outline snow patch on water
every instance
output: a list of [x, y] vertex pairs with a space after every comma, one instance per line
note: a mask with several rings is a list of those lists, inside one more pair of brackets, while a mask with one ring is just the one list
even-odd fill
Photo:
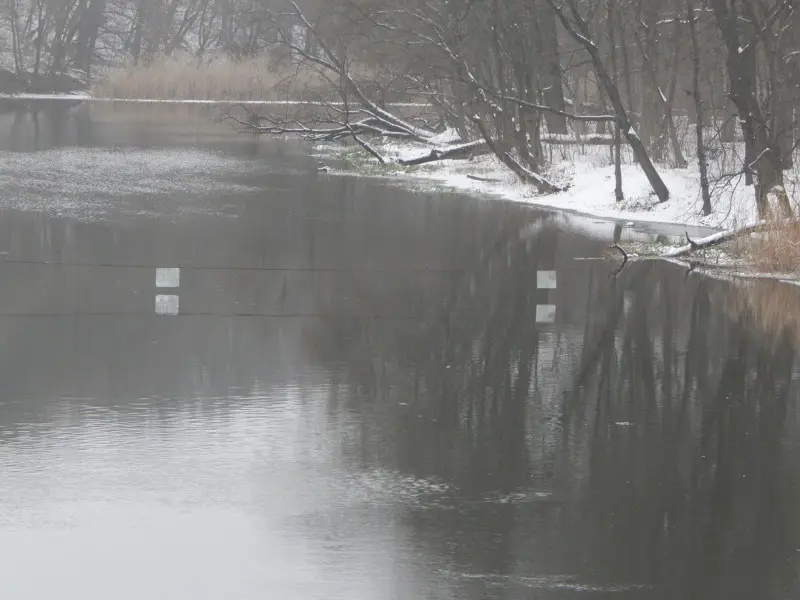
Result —
[[[249, 191], [253, 189], [226, 179], [227, 175], [246, 172], [252, 168], [248, 161], [211, 152], [194, 149], [120, 149], [95, 148], [56, 148], [32, 153], [0, 152], [0, 207], [23, 210], [33, 210], [77, 218], [97, 218], [109, 212], [118, 211], [139, 216], [161, 216], [165, 214], [218, 213], [223, 210], [218, 201], [205, 203], [204, 198], [211, 199], [220, 192]], [[196, 196], [194, 203], [187, 204], [187, 196]], [[178, 195], [181, 199], [179, 204], [170, 200]], [[152, 201], [156, 196], [161, 204], [155, 205]]]

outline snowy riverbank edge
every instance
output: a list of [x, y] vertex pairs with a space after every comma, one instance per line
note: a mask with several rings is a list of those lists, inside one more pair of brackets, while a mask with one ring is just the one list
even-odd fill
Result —
[[[332, 144], [318, 144], [316, 153], [320, 159], [345, 166], [332, 168], [330, 172], [356, 173], [403, 178], [419, 185], [430, 184], [434, 188], [446, 188], [467, 193], [494, 197], [510, 201], [616, 221], [696, 227], [721, 230], [737, 228], [757, 220], [753, 189], [744, 185], [743, 177], [724, 177], [717, 181], [714, 190], [712, 215], [703, 216], [698, 168], [677, 169], [661, 167], [660, 172], [672, 195], [666, 203], [658, 203], [652, 194], [646, 176], [635, 164], [622, 165], [624, 200], [618, 204], [614, 197], [614, 173], [607, 148], [594, 147], [559, 149], [551, 162], [549, 178], [568, 190], [556, 194], [540, 195], [531, 186], [523, 184], [493, 156], [488, 155], [467, 160], [446, 160], [407, 168], [396, 163], [397, 158], [407, 159], [429, 153], [431, 148], [420, 144], [389, 142], [372, 144], [388, 161], [384, 166], [357, 147]], [[792, 199], [800, 181], [800, 174], [787, 172], [787, 192]]]

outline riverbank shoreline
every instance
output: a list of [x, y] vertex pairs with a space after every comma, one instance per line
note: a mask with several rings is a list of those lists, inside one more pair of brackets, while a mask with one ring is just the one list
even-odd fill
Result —
[[[719, 196], [717, 209], [708, 216], [702, 216], [699, 184], [692, 188], [699, 175], [688, 169], [663, 169], [662, 175], [677, 191], [667, 203], [659, 204], [652, 199], [646, 179], [635, 165], [623, 165], [623, 179], [629, 181], [629, 188], [638, 189], [640, 195], [618, 204], [614, 200], [613, 166], [603, 165], [597, 153], [584, 153], [582, 161], [571, 164], [571, 173], [556, 173], [556, 182], [570, 187], [564, 192], [542, 196], [530, 187], [521, 183], [494, 156], [488, 155], [466, 160], [449, 160], [405, 168], [396, 160], [414, 158], [430, 151], [422, 144], [385, 142], [373, 146], [387, 162], [382, 165], [377, 158], [367, 156], [358, 147], [338, 144], [315, 144], [315, 155], [325, 166], [320, 167], [330, 174], [375, 176], [401, 180], [426, 191], [444, 189], [475, 196], [490, 197], [579, 217], [590, 224], [595, 218], [608, 223], [600, 237], [610, 243], [626, 244], [630, 259], [661, 258], [663, 253], [673, 250], [685, 240], [740, 227], [758, 221], [752, 188], [741, 186], [726, 197]], [[721, 279], [768, 279], [797, 284], [800, 274], [766, 266], [757, 260], [758, 244], [735, 240], [680, 258], [663, 258]], [[620, 231], [638, 224], [674, 232], [669, 243], [657, 243], [619, 239]]]
[[563, 151], [573, 153], [554, 163], [547, 176], [565, 190], [555, 194], [539, 194], [529, 185], [523, 184], [492, 154], [465, 160], [444, 160], [416, 166], [404, 166], [398, 163], [399, 158], [407, 160], [429, 153], [431, 147], [411, 142], [380, 142], [371, 144], [387, 162], [383, 164], [356, 146], [330, 143], [316, 143], [313, 151], [330, 173], [348, 173], [406, 179], [421, 184], [428, 183], [438, 188], [443, 187], [470, 194], [486, 195], [546, 209], [555, 209], [585, 216], [619, 222], [635, 222], [714, 230], [736, 228], [757, 219], [751, 188], [736, 190], [726, 197], [720, 194], [716, 208], [710, 216], [703, 216], [699, 187], [699, 174], [690, 169], [662, 168], [661, 173], [672, 193], [671, 200], [658, 204], [652, 194], [645, 176], [635, 164], [623, 164], [623, 186], [627, 197], [620, 203], [615, 202], [613, 166], [605, 148], [589, 147]]

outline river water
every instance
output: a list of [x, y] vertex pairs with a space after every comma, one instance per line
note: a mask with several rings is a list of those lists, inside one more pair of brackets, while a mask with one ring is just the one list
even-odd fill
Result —
[[[265, 599], [569, 599], [573, 598], [783, 600], [800, 595], [800, 411], [794, 309], [798, 297], [789, 286], [736, 285], [656, 262], [630, 264], [615, 278], [616, 262], [604, 258], [614, 225], [446, 192], [423, 192], [395, 181], [326, 175], [302, 143], [235, 134], [208, 109], [62, 105], [0, 116], [0, 544], [0, 591], [11, 600]], [[615, 233], [640, 238], [652, 232], [636, 227]]]

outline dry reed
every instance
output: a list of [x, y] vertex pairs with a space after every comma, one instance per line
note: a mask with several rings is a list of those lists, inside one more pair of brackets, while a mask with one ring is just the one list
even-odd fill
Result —
[[178, 58], [162, 57], [151, 61], [111, 70], [92, 87], [94, 95], [100, 97], [141, 99], [146, 98], [168, 100], [273, 100], [291, 98], [323, 87], [324, 83], [316, 73], [305, 73], [292, 70], [273, 68], [267, 58], [238, 61], [218, 61], [207, 63]]
[[800, 272], [800, 221], [773, 221], [762, 231], [734, 242], [734, 251], [751, 264], [765, 271], [788, 273]]

